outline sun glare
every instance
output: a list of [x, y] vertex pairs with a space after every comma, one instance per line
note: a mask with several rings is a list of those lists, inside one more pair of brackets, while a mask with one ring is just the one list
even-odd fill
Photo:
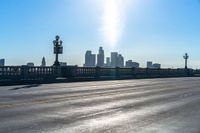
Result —
[[124, 19], [126, 7], [127, 3], [126, 3], [122, 0], [104, 0], [104, 10], [102, 18], [102, 30], [101, 28], [104, 38], [104, 39], [109, 45], [114, 46], [117, 44], [122, 34], [125, 21], [125, 17]]
[[114, 0], [107, 0], [105, 3], [105, 7], [103, 17], [103, 30], [104, 36], [107, 42], [111, 44], [111, 45], [115, 45], [117, 41], [119, 36], [120, 24], [120, 18], [118, 10], [117, 11], [118, 6], [117, 2]]

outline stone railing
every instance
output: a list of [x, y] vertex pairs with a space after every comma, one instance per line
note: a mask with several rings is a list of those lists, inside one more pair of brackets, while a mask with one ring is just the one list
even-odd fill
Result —
[[104, 79], [102, 80], [111, 79], [128, 79], [133, 78], [131, 79], [138, 78], [152, 78], [173, 77], [177, 77], [192, 76], [196, 74], [200, 74], [200, 71], [189, 69], [157, 69], [135, 68], [111, 68], [89, 67], [79, 67], [75, 66], [57, 67], [49, 66], [51, 67], [38, 67], [18, 66], [3, 66], [5, 67], [0, 67], [0, 85], [7, 82], [8, 84], [17, 83], [22, 84], [28, 81], [28, 83], [33, 83], [36, 81], [38, 81], [42, 83], [45, 82], [51, 82], [58, 81], [58, 79], [66, 79], [65, 81], [73, 81], [94, 80], [99, 80]]

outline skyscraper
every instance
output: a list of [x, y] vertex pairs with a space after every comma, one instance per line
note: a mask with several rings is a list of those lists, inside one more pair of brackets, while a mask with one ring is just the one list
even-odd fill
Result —
[[111, 67], [110, 57], [107, 57], [106, 60], [106, 67]]
[[97, 56], [97, 66], [99, 67], [103, 67], [104, 65], [104, 51], [102, 47], [100, 47], [99, 50], [99, 52]]
[[117, 67], [118, 59], [118, 53], [116, 52], [111, 52], [111, 67]]
[[124, 66], [124, 57], [120, 54], [119, 53], [117, 60], [117, 67], [123, 68]]
[[4, 66], [5, 64], [5, 59], [0, 59], [0, 66]]
[[46, 65], [45, 57], [42, 58], [41, 66], [43, 67], [47, 66]]
[[91, 53], [93, 52], [89, 50], [87, 52], [86, 50], [85, 58], [85, 62], [84, 67], [95, 67], [96, 61], [96, 55]]

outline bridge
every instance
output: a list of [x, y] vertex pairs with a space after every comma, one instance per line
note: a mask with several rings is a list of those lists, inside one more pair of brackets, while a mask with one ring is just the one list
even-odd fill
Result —
[[24, 84], [53, 83], [60, 82], [83, 81], [93, 81], [102, 80], [123, 79], [127, 79], [150, 78], [155, 78], [178, 77], [188, 77], [199, 76], [200, 74], [200, 70], [196, 70], [190, 69], [187, 68], [187, 61], [189, 57], [187, 52], [183, 58], [185, 59], [185, 69], [165, 69], [135, 68], [121, 68], [117, 67], [115, 68], [93, 67], [88, 67], [68, 66], [62, 67], [59, 62], [58, 59], [59, 54], [63, 54], [63, 48], [62, 44], [63, 42], [57, 34], [54, 41], [53, 42], [53, 46], [55, 57], [55, 61], [53, 65], [54, 66], [42, 67], [32, 67], [24, 65], [25, 66], [0, 66], [0, 85], [9, 85]]
[[200, 132], [200, 126], [199, 128], [200, 118], [200, 77], [186, 77], [182, 78], [178, 78], [169, 78], [122, 80], [98, 81], [89, 82], [67, 83], [40, 84], [9, 86], [4, 86], [0, 87], [0, 132], [5, 133], [57, 133], [61, 132], [72, 133], [97, 133], [101, 132], [110, 133], [131, 133], [135, 132], [142, 133], [161, 133], [159, 132], [168, 133], [196, 133]]

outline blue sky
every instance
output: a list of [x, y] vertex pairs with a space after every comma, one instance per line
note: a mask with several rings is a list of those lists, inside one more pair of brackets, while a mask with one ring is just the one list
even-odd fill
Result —
[[184, 67], [183, 53], [188, 52], [190, 56], [189, 66], [193, 68], [200, 68], [200, 0], [1, 0], [0, 7], [0, 58], [6, 58], [6, 65], [21, 65], [33, 61], [36, 65], [40, 65], [43, 56], [45, 57], [48, 65], [53, 64], [54, 59], [52, 42], [56, 34], [60, 35], [64, 43], [64, 53], [60, 56], [60, 60], [69, 64], [75, 64], [82, 65], [84, 62], [84, 55], [86, 50], [91, 50], [97, 54], [99, 46], [103, 46], [107, 57], [111, 51], [116, 51], [121, 53], [125, 58], [125, 60], [131, 59], [140, 63], [143, 68], [148, 60], [158, 63], [161, 63], [163, 67]]

